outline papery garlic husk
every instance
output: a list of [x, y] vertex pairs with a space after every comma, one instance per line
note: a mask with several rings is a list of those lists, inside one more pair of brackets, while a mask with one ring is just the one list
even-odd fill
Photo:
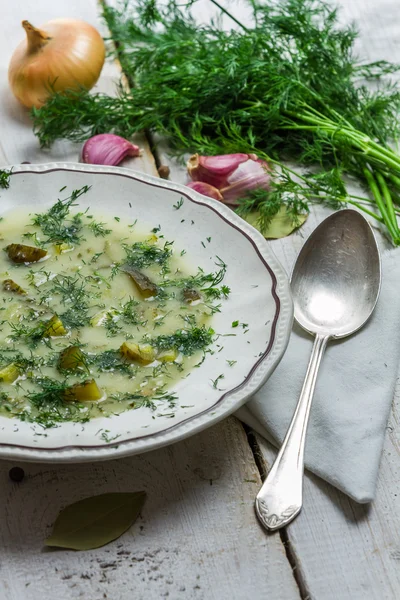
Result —
[[122, 137], [112, 134], [99, 134], [88, 139], [85, 143], [82, 150], [82, 161], [89, 164], [94, 164], [115, 166], [121, 163], [122, 160], [128, 156], [135, 157], [139, 156], [141, 152], [140, 148]]
[[96, 82], [103, 66], [105, 57], [105, 45], [99, 32], [91, 25], [81, 20], [65, 18], [52, 20], [46, 23], [39, 29], [35, 28], [27, 21], [23, 21], [22, 25], [26, 32], [27, 37], [17, 47], [11, 59], [8, 73], [11, 90], [20, 102], [29, 108], [42, 106], [53, 92], [62, 92], [68, 90], [91, 89]]
[[195, 181], [196, 182], [189, 182], [186, 186], [205, 196], [218, 200], [222, 201], [223, 197], [219, 190], [211, 185], [207, 183]]
[[[239, 198], [243, 197], [250, 191], [261, 188], [269, 190], [271, 179], [269, 167], [267, 163], [261, 160], [254, 154], [238, 154], [211, 156], [201, 156], [197, 154], [191, 156], [187, 164], [188, 174], [197, 183], [212, 187], [212, 195], [207, 192], [208, 188], [204, 187], [203, 194], [218, 199], [227, 204], [237, 205]], [[220, 191], [221, 198], [217, 198], [214, 190]]]

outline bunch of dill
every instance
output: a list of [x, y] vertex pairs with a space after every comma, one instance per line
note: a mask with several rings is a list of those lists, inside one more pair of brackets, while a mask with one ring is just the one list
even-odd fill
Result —
[[[294, 219], [314, 201], [325, 202], [336, 209], [346, 203], [354, 204], [384, 224], [394, 244], [400, 245], [400, 234], [396, 214], [400, 198], [400, 157], [389, 146], [390, 140], [399, 136], [400, 93], [390, 81], [390, 75], [400, 68], [385, 61], [359, 65], [353, 49], [357, 33], [353, 26], [339, 27], [337, 11], [323, 0], [282, 0], [275, 2], [248, 0], [253, 13], [252, 28], [244, 27], [225, 9], [221, 9], [232, 20], [232, 29], [224, 29], [216, 22], [199, 26], [190, 15], [192, 1], [183, 6], [172, 0], [162, 9], [155, 0], [135, 0], [117, 9], [105, 6], [103, 11], [123, 69], [131, 85], [130, 92], [120, 88], [117, 98], [82, 91], [53, 95], [42, 109], [33, 109], [34, 127], [42, 146], [47, 146], [60, 137], [82, 142], [88, 135], [111, 131], [126, 137], [139, 130], [145, 129], [163, 134], [177, 152], [191, 151], [211, 155], [236, 152], [253, 152], [275, 165], [277, 176], [270, 193], [261, 191], [242, 199], [240, 211], [245, 213], [257, 208], [264, 227], [284, 203]], [[374, 209], [368, 203], [368, 199], [347, 194], [346, 177], [356, 178], [370, 193]], [[306, 168], [308, 172], [297, 174], [287, 166], [288, 159]]]

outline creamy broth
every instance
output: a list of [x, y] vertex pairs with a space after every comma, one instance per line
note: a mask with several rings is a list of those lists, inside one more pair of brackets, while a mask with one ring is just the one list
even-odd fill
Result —
[[[213, 338], [210, 319], [220, 298], [229, 294], [228, 288], [220, 285], [225, 271], [224, 264], [213, 275], [190, 269], [183, 253], [175, 250], [173, 241], [165, 240], [159, 228], [146, 230], [141, 224], [125, 223], [111, 215], [98, 215], [93, 209], [78, 214], [72, 200], [67, 200], [36, 216], [20, 209], [6, 214], [0, 223], [0, 280], [2, 288], [0, 311], [0, 413], [39, 423], [47, 427], [66, 420], [79, 421], [119, 413], [128, 409], [154, 410], [161, 409], [166, 413], [174, 407], [177, 397], [167, 390], [205, 357]], [[37, 261], [39, 248], [48, 253]]]

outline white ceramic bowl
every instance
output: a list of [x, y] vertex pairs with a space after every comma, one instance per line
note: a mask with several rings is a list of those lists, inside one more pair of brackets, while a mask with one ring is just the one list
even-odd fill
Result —
[[[70, 462], [109, 459], [150, 450], [179, 440], [209, 426], [238, 409], [270, 376], [285, 351], [291, 330], [293, 311], [288, 279], [264, 238], [254, 229], [221, 203], [204, 197], [186, 187], [123, 168], [60, 163], [40, 165], [22, 165], [14, 167], [9, 190], [0, 190], [0, 215], [17, 206], [29, 206], [30, 211], [39, 212], [51, 206], [57, 199], [59, 190], [64, 186], [69, 190], [80, 188], [84, 185], [92, 186], [91, 191], [79, 200], [83, 208], [90, 206], [104, 213], [127, 218], [128, 223], [136, 219], [150, 228], [160, 224], [165, 238], [175, 240], [174, 248], [185, 249], [195, 269], [199, 266], [207, 271], [214, 270], [216, 257], [221, 257], [228, 266], [225, 282], [232, 290], [228, 300], [222, 302], [222, 310], [213, 317], [212, 326], [220, 335], [215, 353], [208, 356], [203, 364], [173, 388], [179, 399], [173, 417], [155, 417], [149, 409], [143, 408], [108, 418], [95, 419], [84, 425], [70, 422], [45, 430], [40, 426], [0, 416], [0, 457], [20, 460]], [[99, 431], [108, 431], [107, 438], [115, 440], [108, 443], [102, 439]], [[232, 328], [232, 322], [237, 320], [248, 327]], [[214, 389], [212, 381], [222, 374], [218, 387]], [[174, 208], [182, 197], [184, 202], [179, 209]], [[232, 368], [226, 361], [237, 360]]]

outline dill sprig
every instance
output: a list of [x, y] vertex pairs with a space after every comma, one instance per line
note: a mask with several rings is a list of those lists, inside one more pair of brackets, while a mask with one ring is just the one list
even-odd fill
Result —
[[[215, 21], [208, 25], [198, 25], [191, 16], [189, 4], [171, 0], [165, 7], [153, 0], [136, 0], [115, 8], [104, 5], [103, 14], [115, 42], [123, 70], [131, 85], [131, 90], [120, 89], [116, 97], [79, 91], [53, 95], [44, 107], [33, 110], [34, 128], [42, 146], [47, 146], [60, 137], [81, 141], [89, 135], [111, 131], [127, 137], [142, 129], [153, 130], [167, 137], [177, 153], [189, 151], [210, 155], [238, 152], [256, 153], [274, 165], [277, 184], [273, 189], [271, 197], [244, 199], [241, 208], [242, 214], [256, 206], [260, 210], [262, 223], [266, 226], [282, 204], [294, 220], [314, 202], [323, 202], [333, 206], [354, 205], [385, 225], [394, 243], [400, 245], [400, 232], [393, 203], [397, 201], [400, 185], [400, 156], [389, 147], [390, 140], [400, 137], [400, 92], [390, 79], [400, 68], [384, 60], [361, 64], [353, 50], [358, 31], [352, 26], [340, 26], [337, 10], [324, 0], [248, 1], [253, 13], [253, 26], [244, 28], [226, 8], [235, 29], [225, 30]], [[361, 199], [347, 194], [343, 174], [357, 178], [370, 195]], [[312, 171], [298, 176], [285, 166], [288, 159]], [[375, 203], [373, 209], [367, 207], [368, 201]], [[315, 166], [322, 176], [315, 176]]]
[[80, 213], [74, 214], [69, 220], [68, 218], [71, 207], [76, 206], [76, 200], [90, 189], [90, 186], [85, 185], [80, 189], [73, 191], [69, 197], [63, 200], [58, 200], [46, 213], [36, 214], [32, 222], [35, 225], [41, 228], [43, 233], [47, 236], [46, 243], [65, 243], [78, 244], [81, 238], [80, 233], [83, 226], [82, 221], [82, 216]]
[[88, 225], [89, 229], [94, 233], [95, 237], [100, 237], [98, 236], [104, 237], [111, 233], [113, 231], [112, 230], [105, 227], [106, 224], [92, 220]]

